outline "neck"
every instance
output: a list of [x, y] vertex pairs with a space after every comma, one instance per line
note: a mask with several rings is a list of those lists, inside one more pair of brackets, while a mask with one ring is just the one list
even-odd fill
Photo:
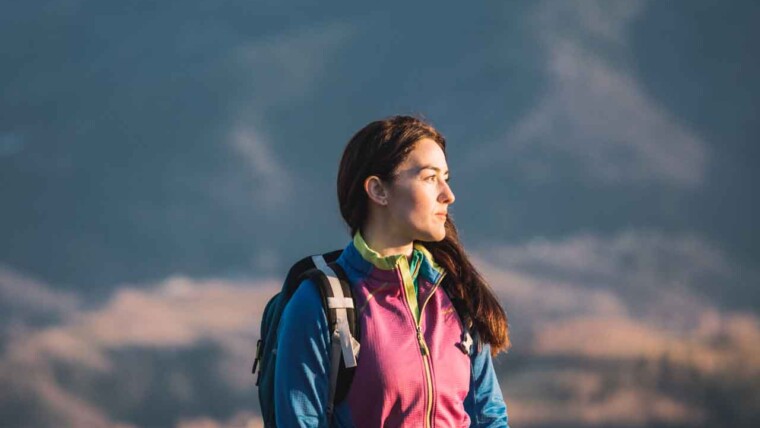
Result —
[[370, 221], [367, 225], [361, 232], [362, 236], [369, 247], [383, 257], [401, 254], [411, 258], [413, 250], [413, 240], [402, 238], [392, 232], [392, 228], [385, 225]]

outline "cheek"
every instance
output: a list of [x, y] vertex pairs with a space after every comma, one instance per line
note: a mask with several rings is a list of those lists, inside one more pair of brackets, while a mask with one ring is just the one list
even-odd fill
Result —
[[431, 197], [430, 192], [423, 188], [413, 192], [410, 196], [410, 207], [416, 217], [427, 218], [433, 214], [434, 206], [434, 197]]
[[414, 221], [417, 214], [415, 200], [412, 194], [405, 194], [400, 197], [398, 195], [394, 201], [394, 205], [392, 208], [393, 216], [398, 220], [404, 222]]
[[394, 216], [403, 222], [408, 222], [419, 225], [426, 224], [433, 218], [433, 214], [435, 207], [435, 197], [431, 189], [421, 186], [414, 186], [414, 188], [403, 189], [407, 191], [397, 193], [395, 199]]

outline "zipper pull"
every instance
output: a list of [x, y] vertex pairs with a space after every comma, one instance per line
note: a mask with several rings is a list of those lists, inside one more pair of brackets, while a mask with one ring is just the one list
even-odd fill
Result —
[[423, 356], [427, 355], [427, 353], [428, 353], [426, 344], [422, 335], [420, 327], [418, 325], [417, 330], [417, 336], [420, 347], [421, 352]]

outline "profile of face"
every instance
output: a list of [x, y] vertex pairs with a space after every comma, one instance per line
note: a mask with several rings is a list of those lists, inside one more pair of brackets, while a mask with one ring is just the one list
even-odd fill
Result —
[[377, 199], [386, 209], [386, 226], [400, 239], [411, 241], [417, 240], [427, 242], [444, 240], [446, 234], [445, 229], [448, 208], [456, 199], [448, 183], [448, 167], [444, 153], [440, 146], [432, 139], [425, 138], [416, 142], [407, 158], [397, 167], [393, 181], [383, 183], [381, 197]]

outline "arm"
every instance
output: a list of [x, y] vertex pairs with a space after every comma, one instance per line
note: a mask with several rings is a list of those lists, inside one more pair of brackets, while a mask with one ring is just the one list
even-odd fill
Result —
[[508, 428], [508, 421], [507, 410], [494, 369], [489, 344], [483, 343], [480, 350], [474, 350], [471, 356], [471, 374], [470, 389], [465, 401], [465, 409], [469, 415], [473, 427], [485, 427], [489, 428], [504, 427]]
[[275, 369], [275, 404], [277, 425], [283, 427], [328, 427], [325, 411], [328, 393], [329, 353], [330, 346], [327, 322], [322, 306], [321, 298], [316, 285], [307, 279], [298, 288], [284, 309], [278, 332], [277, 363]]

